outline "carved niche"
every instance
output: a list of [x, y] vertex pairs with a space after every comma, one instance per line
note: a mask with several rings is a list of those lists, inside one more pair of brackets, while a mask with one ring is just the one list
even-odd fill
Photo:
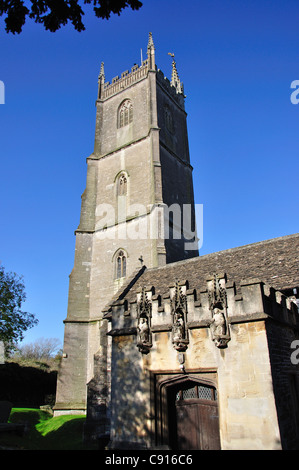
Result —
[[137, 303], [137, 346], [139, 350], [142, 354], [148, 354], [152, 346], [151, 320], [152, 314], [152, 305], [148, 298], [145, 288], [143, 286], [141, 293], [140, 299]]
[[212, 316], [210, 327], [212, 338], [215, 344], [219, 348], [225, 348], [230, 340], [230, 336], [227, 318], [227, 299], [225, 286], [223, 277], [223, 285], [221, 284], [221, 280], [215, 272], [212, 279], [210, 283], [210, 288], [208, 288], [208, 294], [209, 308], [211, 312]]
[[187, 299], [185, 294], [183, 294], [182, 289], [177, 280], [176, 282], [174, 294], [171, 300], [171, 311], [173, 320], [172, 327], [172, 341], [173, 345], [176, 350], [182, 352], [187, 350], [189, 341], [188, 339], [187, 318]]

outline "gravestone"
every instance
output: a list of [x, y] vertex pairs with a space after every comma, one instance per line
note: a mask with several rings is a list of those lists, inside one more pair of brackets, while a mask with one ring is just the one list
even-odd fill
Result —
[[12, 405], [13, 404], [8, 401], [0, 401], [0, 423], [7, 423], [7, 422], [9, 418], [12, 406]]

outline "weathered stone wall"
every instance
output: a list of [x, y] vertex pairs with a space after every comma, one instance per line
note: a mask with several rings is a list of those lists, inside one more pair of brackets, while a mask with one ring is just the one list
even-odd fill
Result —
[[54, 409], [55, 416], [62, 414], [85, 414], [86, 406], [86, 392], [87, 370], [87, 354], [89, 326], [87, 322], [75, 322], [66, 323], [65, 328], [64, 346], [63, 355], [58, 375], [56, 397], [56, 401]]
[[[174, 205], [179, 205], [181, 210], [181, 218], [180, 220], [169, 210], [170, 222], [167, 233], [165, 242], [166, 250], [166, 262], [169, 263], [199, 255], [197, 249], [188, 251], [185, 246], [185, 237], [190, 241], [191, 235], [195, 233], [194, 195], [193, 190], [192, 169], [190, 162], [187, 128], [187, 115], [185, 111], [183, 95], [176, 93], [175, 88], [171, 86], [169, 80], [163, 76], [163, 74], [160, 70], [157, 74], [157, 103], [158, 125], [160, 129], [159, 137], [160, 145], [160, 156], [162, 176], [162, 187], [163, 201], [166, 205], [168, 210]], [[191, 210], [190, 215], [190, 224], [183, 217], [183, 205], [189, 205]], [[178, 238], [175, 232], [179, 234]]]
[[72, 410], [76, 412], [84, 413], [86, 408], [86, 386], [88, 370], [88, 362], [92, 357], [92, 351], [88, 349], [89, 341], [89, 288], [91, 257], [92, 235], [88, 233], [78, 233], [76, 239], [76, 253], [74, 267], [70, 276], [68, 308], [67, 317], [65, 321], [65, 327], [63, 355], [58, 376], [55, 409], [55, 414], [66, 413]]
[[298, 364], [292, 364], [291, 359], [292, 350], [291, 345], [294, 340], [298, 340], [299, 336], [299, 331], [287, 325], [282, 328], [280, 321], [269, 321], [266, 325], [271, 367], [273, 382], [273, 387], [277, 410], [280, 433], [283, 448], [287, 450], [299, 450], [299, 421], [298, 404], [299, 382], [299, 371]]
[[[148, 81], [145, 76], [144, 79], [136, 83], [132, 86], [124, 90], [104, 101], [98, 101], [98, 110], [96, 120], [95, 142], [94, 155], [99, 156], [104, 156], [132, 142], [136, 142], [148, 135], [151, 120], [148, 111], [150, 104], [151, 97], [148, 91]], [[123, 127], [119, 128], [117, 123], [118, 111], [121, 104], [126, 99], [131, 100], [133, 107], [133, 121], [129, 124]]]
[[[189, 288], [187, 283], [180, 283], [183, 292], [187, 298], [188, 347], [183, 353], [174, 348], [172, 332], [173, 320], [170, 306], [174, 295], [174, 287], [161, 299], [154, 295], [154, 287], [147, 288], [147, 298], [151, 303], [151, 322], [152, 344], [147, 355], [138, 351], [136, 339], [138, 314], [139, 293], [136, 302], [116, 302], [112, 307], [111, 319], [112, 323], [112, 384], [111, 407], [114, 413], [112, 423], [111, 448], [135, 445], [151, 447], [157, 444], [157, 440], [154, 416], [158, 412], [155, 408], [155, 392], [152, 385], [158, 377], [204, 374], [212, 374], [218, 393], [221, 449], [278, 449], [286, 447], [286, 440], [281, 433], [281, 422], [293, 420], [291, 408], [285, 409], [277, 405], [277, 393], [273, 393], [273, 383], [280, 380], [281, 384], [277, 384], [277, 392], [282, 393], [281, 387], [287, 387], [285, 374], [280, 376], [278, 369], [273, 376], [273, 363], [279, 364], [279, 358], [283, 359], [283, 367], [287, 366], [286, 362], [292, 336], [287, 333], [298, 327], [298, 319], [292, 315], [292, 306], [286, 307], [286, 298], [257, 280], [250, 280], [242, 283], [241, 293], [236, 294], [234, 283], [224, 284], [224, 277], [220, 283], [226, 289], [228, 338], [227, 347], [218, 347], [212, 336], [211, 325], [211, 311], [209, 307], [209, 291], [211, 280], [207, 283], [208, 289], [202, 289], [195, 297], [195, 291]], [[273, 346], [269, 347], [269, 333], [284, 344], [284, 350], [276, 349], [276, 359], [272, 358]], [[275, 315], [288, 320], [288, 324], [282, 322], [276, 326], [277, 330], [274, 335], [273, 330]]]

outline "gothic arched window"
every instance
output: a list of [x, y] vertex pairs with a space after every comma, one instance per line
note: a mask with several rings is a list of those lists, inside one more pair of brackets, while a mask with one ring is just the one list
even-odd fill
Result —
[[166, 107], [165, 105], [164, 111], [165, 115], [165, 119], [166, 127], [167, 128], [169, 132], [173, 134], [174, 132], [173, 118], [170, 110], [167, 105]]
[[123, 250], [120, 250], [117, 254], [115, 258], [115, 278], [118, 279], [119, 279], [126, 276], [126, 256]]
[[127, 125], [133, 121], [133, 107], [131, 101], [127, 99], [120, 105], [118, 113], [118, 126], [119, 128], [123, 127]]

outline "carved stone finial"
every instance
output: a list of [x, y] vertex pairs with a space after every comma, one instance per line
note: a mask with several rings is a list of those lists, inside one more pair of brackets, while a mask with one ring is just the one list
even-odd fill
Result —
[[148, 46], [147, 47], [148, 65], [149, 69], [154, 70], [155, 68], [155, 49], [153, 40], [151, 31], [149, 34]]
[[98, 98], [99, 100], [102, 96], [104, 88], [105, 82], [104, 64], [104, 62], [102, 62], [100, 72], [98, 78]]
[[217, 307], [218, 306], [222, 307], [226, 306], [226, 293], [225, 288], [221, 286], [219, 278], [215, 272], [213, 275], [213, 285], [212, 289], [209, 289], [208, 292], [209, 306], [210, 310]]
[[151, 304], [148, 299], [147, 293], [146, 292], [145, 287], [143, 287], [141, 293], [141, 297], [138, 305], [139, 307], [139, 311], [140, 315], [144, 314], [149, 315], [150, 313], [151, 308]]
[[171, 85], [175, 87], [177, 92], [178, 93], [182, 93], [183, 91], [182, 83], [180, 81], [177, 70], [176, 65], [174, 53], [170, 53], [169, 51], [168, 56], [169, 54], [172, 58], [172, 70]]
[[154, 48], [154, 44], [152, 34], [150, 31], [149, 36], [148, 44], [147, 48], [148, 50], [152, 48]]
[[101, 67], [99, 77], [100, 80], [102, 78], [104, 82], [105, 80], [104, 66], [104, 62], [101, 62]]

